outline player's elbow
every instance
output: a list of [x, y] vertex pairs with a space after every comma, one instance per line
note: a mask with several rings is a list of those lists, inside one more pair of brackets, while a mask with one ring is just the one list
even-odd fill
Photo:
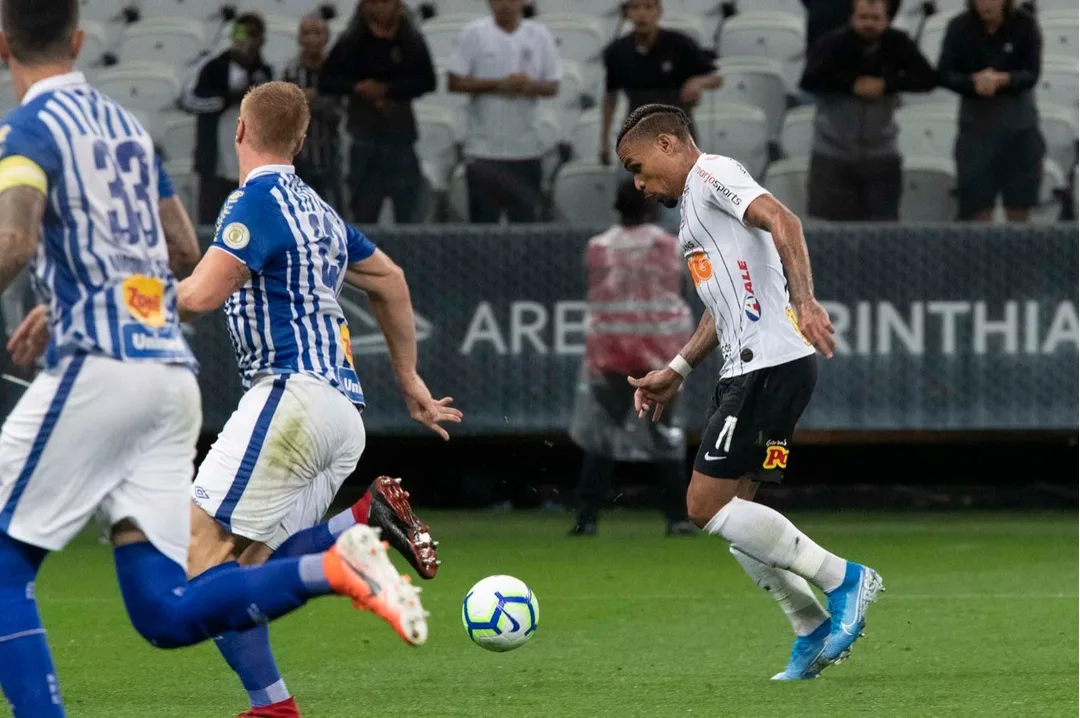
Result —
[[36, 252], [37, 246], [37, 233], [20, 228], [11, 227], [0, 229], [0, 246], [6, 259], [19, 267], [23, 267], [31, 262]]
[[192, 279], [187, 279], [177, 284], [177, 309], [183, 321], [189, 321], [194, 318], [217, 309], [222, 304], [210, 292], [206, 291], [200, 283]]
[[408, 294], [408, 290], [404, 270], [396, 264], [388, 260], [387, 265], [380, 274], [378, 280], [370, 284], [367, 292], [372, 299], [378, 301], [393, 302]]

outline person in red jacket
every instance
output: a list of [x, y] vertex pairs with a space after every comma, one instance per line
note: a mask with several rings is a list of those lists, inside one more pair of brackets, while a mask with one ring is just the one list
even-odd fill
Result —
[[672, 409], [666, 412], [659, 423], [639, 422], [634, 406], [634, 390], [625, 377], [640, 376], [662, 365], [685, 344], [693, 330], [690, 309], [681, 293], [683, 257], [677, 239], [655, 224], [657, 209], [629, 180], [619, 188], [615, 205], [621, 221], [588, 242], [585, 256], [588, 276], [586, 351], [576, 397], [570, 438], [586, 452], [577, 489], [578, 513], [571, 535], [595, 535], [600, 506], [609, 493], [616, 461], [652, 463], [660, 481], [668, 535], [683, 535], [695, 532], [685, 515], [685, 435]]

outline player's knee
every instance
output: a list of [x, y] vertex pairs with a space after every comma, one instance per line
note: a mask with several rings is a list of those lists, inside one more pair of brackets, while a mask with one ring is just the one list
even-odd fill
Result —
[[157, 648], [168, 649], [183, 647], [196, 642], [192, 637], [180, 610], [181, 597], [171, 592], [163, 596], [157, 595], [143, 596], [141, 601], [135, 604], [128, 600], [129, 617], [134, 628], [146, 641]]
[[687, 494], [687, 514], [689, 518], [698, 528], [703, 529], [716, 514], [719, 509], [715, 505], [716, 502], [710, 498], [693, 492]]

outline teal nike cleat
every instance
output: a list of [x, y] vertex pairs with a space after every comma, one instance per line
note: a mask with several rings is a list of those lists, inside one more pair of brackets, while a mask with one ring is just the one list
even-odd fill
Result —
[[808, 679], [816, 677], [823, 666], [819, 666], [819, 659], [824, 651], [831, 632], [831, 622], [826, 620], [808, 636], [798, 636], [794, 642], [789, 662], [783, 672], [777, 674], [771, 678], [776, 681], [787, 681]]
[[828, 665], [841, 662], [848, 657], [852, 645], [863, 633], [868, 605], [875, 600], [884, 587], [881, 577], [873, 569], [848, 561], [845, 577], [841, 585], [827, 594], [829, 611], [831, 615], [831, 631], [824, 650], [818, 660], [818, 671]]

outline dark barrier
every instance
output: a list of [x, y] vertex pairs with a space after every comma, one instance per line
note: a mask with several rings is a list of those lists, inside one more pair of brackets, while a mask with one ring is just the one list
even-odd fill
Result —
[[[1023, 228], [952, 226], [847, 226], [807, 229], [818, 295], [832, 314], [840, 345], [835, 359], [823, 363], [820, 381], [803, 427], [831, 430], [1076, 429], [1077, 423], [1078, 369], [1077, 275], [1078, 247], [1076, 224]], [[583, 347], [583, 248], [590, 230], [551, 226], [486, 230], [469, 227], [424, 226], [371, 231], [376, 242], [406, 269], [418, 318], [421, 373], [435, 394], [451, 394], [468, 417], [457, 434], [494, 435], [566, 431]], [[360, 374], [369, 405], [364, 417], [370, 431], [382, 434], [415, 434], [394, 384], [379, 331], [362, 296], [348, 289], [344, 297]], [[241, 392], [221, 315], [200, 320], [190, 337], [201, 362], [207, 430], [217, 431], [234, 408]], [[696, 429], [717, 374], [715, 360], [690, 377], [682, 406], [691, 427]]]

